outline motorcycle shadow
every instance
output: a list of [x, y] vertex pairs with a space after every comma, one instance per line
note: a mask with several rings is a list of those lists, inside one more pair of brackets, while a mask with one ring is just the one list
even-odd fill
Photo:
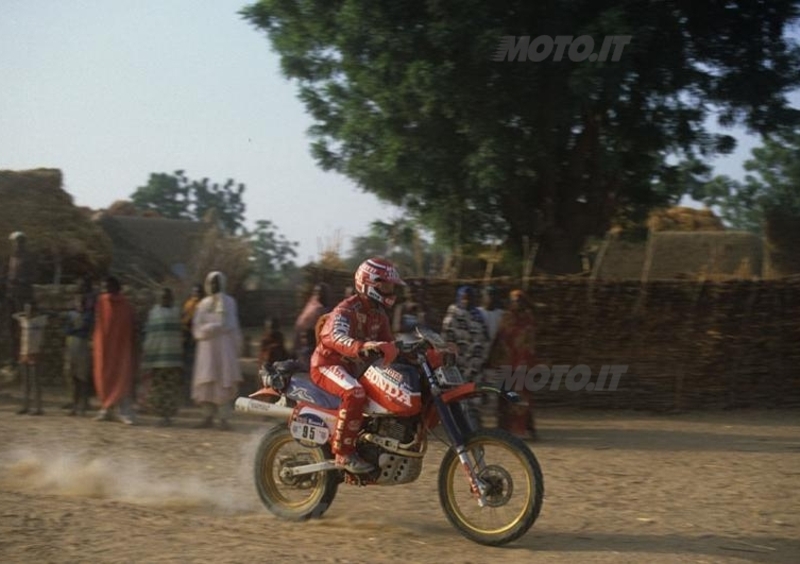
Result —
[[540, 553], [544, 552], [609, 553], [637, 553], [646, 560], [646, 554], [659, 555], [667, 554], [730, 558], [736, 556], [745, 560], [766, 564], [770, 563], [787, 562], [790, 555], [800, 554], [800, 540], [786, 538], [753, 536], [727, 536], [712, 534], [687, 535], [683, 534], [585, 533], [562, 533], [539, 530], [535, 527], [515, 543], [507, 544], [507, 549], [520, 549]]

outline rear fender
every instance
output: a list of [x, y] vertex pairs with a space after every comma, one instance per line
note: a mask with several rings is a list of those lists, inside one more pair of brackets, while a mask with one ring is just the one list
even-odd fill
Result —
[[259, 390], [253, 393], [248, 395], [249, 398], [262, 400], [263, 401], [273, 402], [280, 398], [282, 394], [272, 388], [268, 387], [264, 387]]

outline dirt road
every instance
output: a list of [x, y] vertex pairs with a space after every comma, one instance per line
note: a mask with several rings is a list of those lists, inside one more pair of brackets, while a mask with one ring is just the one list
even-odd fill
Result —
[[185, 410], [174, 428], [155, 428], [153, 417], [142, 416], [136, 426], [68, 417], [58, 410], [59, 398], [53, 398], [43, 417], [15, 415], [17, 404], [8, 393], [0, 397], [0, 562], [14, 562], [152, 562], [501, 562], [505, 563], [728, 562], [800, 562], [800, 412], [750, 411], [662, 416], [623, 412], [610, 413], [551, 410], [540, 413], [541, 442], [532, 445], [545, 474], [546, 498], [541, 516], [528, 535], [506, 548], [488, 548], [469, 542], [452, 529], [439, 508], [435, 483], [442, 445], [434, 444], [418, 483], [392, 488], [342, 488], [324, 519], [302, 524], [281, 522], [264, 511], [254, 493], [251, 470], [255, 447], [267, 423], [239, 415], [233, 432], [191, 429], [199, 416], [196, 410]]

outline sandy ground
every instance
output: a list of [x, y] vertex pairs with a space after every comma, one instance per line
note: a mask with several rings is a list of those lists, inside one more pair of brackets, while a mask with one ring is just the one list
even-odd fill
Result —
[[64, 400], [51, 395], [43, 417], [19, 416], [13, 392], [0, 393], [0, 562], [243, 562], [504, 562], [571, 563], [650, 562], [800, 562], [800, 411], [738, 411], [660, 416], [629, 412], [584, 412], [549, 410], [539, 413], [542, 441], [531, 445], [544, 470], [546, 494], [542, 515], [527, 535], [505, 548], [487, 548], [468, 541], [451, 528], [438, 504], [435, 482], [443, 447], [433, 443], [420, 480], [407, 486], [360, 488], [344, 485], [324, 519], [298, 524], [279, 521], [263, 509], [255, 494], [250, 470], [257, 441], [269, 423], [238, 414], [234, 432], [191, 429], [200, 416], [196, 409], [185, 409], [174, 428], [155, 428], [155, 417], [141, 416], [136, 427], [67, 416], [57, 408]]

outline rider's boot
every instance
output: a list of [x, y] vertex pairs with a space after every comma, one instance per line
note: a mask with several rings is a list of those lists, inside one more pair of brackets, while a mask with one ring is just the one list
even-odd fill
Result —
[[374, 466], [370, 463], [364, 460], [354, 452], [349, 454], [337, 454], [335, 460], [337, 466], [353, 474], [360, 474], [369, 472], [373, 470]]

